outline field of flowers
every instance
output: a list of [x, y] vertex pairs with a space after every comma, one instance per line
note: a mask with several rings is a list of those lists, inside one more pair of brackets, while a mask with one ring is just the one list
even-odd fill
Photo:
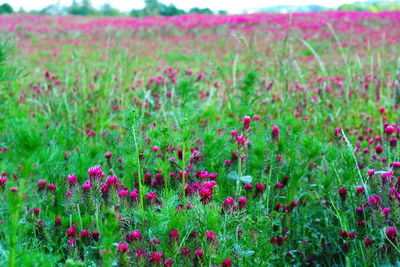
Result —
[[400, 12], [323, 12], [325, 13], [261, 14], [234, 16], [190, 15], [166, 18], [106, 18], [54, 17], [22, 15], [0, 16], [0, 32], [3, 37], [14, 42], [16, 47], [8, 63], [19, 69], [18, 77], [3, 83], [0, 94], [0, 266], [239, 266], [344, 265], [348, 266], [397, 265], [400, 254], [400, 156], [397, 142], [400, 137]]

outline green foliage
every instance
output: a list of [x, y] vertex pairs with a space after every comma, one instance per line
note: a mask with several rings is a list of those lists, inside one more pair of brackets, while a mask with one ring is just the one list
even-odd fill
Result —
[[[191, 8], [188, 13], [191, 14], [211, 14], [209, 15], [213, 14], [212, 10], [208, 8], [200, 8], [194, 7], [196, 8]], [[225, 12], [223, 11], [219, 11], [219, 14], [223, 14]]]
[[114, 17], [123, 15], [119, 10], [113, 7], [108, 3], [106, 3], [100, 8], [100, 12], [103, 16], [107, 16]]
[[[398, 255], [394, 250], [381, 257], [381, 246], [389, 243], [384, 232], [389, 224], [398, 228], [399, 209], [397, 202], [389, 199], [390, 190], [381, 186], [382, 174], [392, 169], [389, 164], [400, 160], [399, 147], [389, 144], [389, 136], [383, 133], [383, 122], [396, 122], [398, 113], [393, 97], [397, 88], [397, 43], [388, 46], [376, 41], [374, 49], [357, 46], [367, 37], [338, 32], [343, 43], [357, 39], [357, 45], [347, 46], [349, 70], [355, 70], [354, 75], [348, 77], [339, 56], [344, 50], [331, 48], [337, 43], [312, 37], [307, 41], [326, 65], [327, 79], [312, 54], [297, 38], [298, 30], [293, 30], [281, 54], [282, 39], [265, 41], [265, 32], [260, 30], [236, 39], [242, 47], [255, 50], [251, 58], [235, 47], [224, 27], [185, 32], [168, 26], [159, 31], [149, 28], [135, 32], [122, 30], [98, 32], [92, 36], [77, 32], [33, 34], [19, 28], [24, 44], [31, 48], [30, 53], [9, 54], [11, 48], [0, 49], [0, 107], [0, 172], [7, 172], [7, 182], [0, 189], [0, 252], [0, 265], [43, 266], [120, 266], [123, 259], [136, 266], [136, 253], [141, 246], [149, 253], [164, 252], [164, 260], [171, 257], [175, 266], [194, 266], [195, 250], [204, 250], [203, 266], [219, 265], [226, 258], [232, 259], [235, 266], [291, 266], [314, 265], [329, 266], [387, 264]], [[130, 243], [125, 258], [116, 246], [126, 241], [126, 235], [140, 229], [143, 240]], [[343, 240], [338, 234], [340, 230], [355, 231], [356, 239], [345, 239], [352, 244], [348, 255], [342, 250]], [[88, 168], [100, 165], [105, 176], [97, 181], [88, 175]], [[216, 181], [209, 200], [199, 193], [212, 178]], [[367, 138], [381, 137], [382, 154], [373, 156], [376, 145], [367, 142]], [[375, 211], [366, 201], [375, 194], [382, 195], [381, 204]], [[82, 238], [81, 230], [100, 233], [99, 240]], [[148, 1], [150, 14], [162, 15], [156, 1]], [[178, 243], [172, 242], [169, 235], [173, 228], [179, 231]], [[27, 76], [14, 75], [13, 65], [25, 69]], [[347, 199], [343, 200], [338, 194], [339, 186], [348, 189]], [[65, 44], [71, 37], [91, 46]], [[355, 208], [364, 205], [366, 211], [362, 218], [355, 213]], [[362, 243], [367, 236], [374, 240], [374, 245], [368, 248]], [[105, 179], [115, 174], [118, 184], [107, 184]], [[102, 14], [117, 15], [111, 6], [106, 6]], [[216, 233], [215, 242], [206, 239], [207, 230]], [[183, 247], [192, 250], [190, 259], [181, 255]], [[91, 191], [85, 192], [81, 184], [91, 180]], [[70, 184], [68, 175], [77, 175], [77, 186]], [[235, 207], [226, 207], [225, 199], [233, 197]], [[273, 124], [279, 127], [279, 137], [271, 135]], [[247, 199], [246, 207], [238, 207], [241, 196]], [[76, 234], [68, 237], [67, 228], [76, 227]], [[244, 115], [252, 119], [247, 129], [244, 125]], [[39, 188], [39, 179], [48, 181], [44, 189]], [[390, 207], [390, 214], [385, 218], [382, 207]], [[282, 245], [273, 244], [276, 237], [283, 237]], [[367, 223], [363, 230], [356, 223], [361, 219]], [[361, 185], [365, 186], [365, 194], [355, 193]], [[367, 175], [368, 169], [377, 169], [374, 176]], [[373, 21], [365, 20], [365, 25], [379, 26]], [[55, 216], [61, 216], [62, 222], [56, 226]], [[18, 187], [18, 194], [10, 193], [11, 187]], [[51, 55], [52, 49], [60, 51], [58, 56]], [[238, 142], [238, 136], [244, 136], [243, 144]], [[49, 183], [56, 185], [55, 191], [50, 190]], [[387, 108], [384, 112], [377, 110], [381, 105]], [[370, 59], [378, 54], [379, 62]], [[342, 127], [343, 131], [335, 132], [335, 127]], [[43, 74], [48, 68], [50, 78]], [[397, 175], [390, 182], [396, 184]], [[143, 266], [153, 265], [148, 260]], [[368, 52], [371, 56], [359, 56]]]
[[[83, 0], [79, 3], [75, 1], [77, 0], [73, 0], [71, 6], [70, 5], [67, 9], [68, 14], [75, 15], [87, 16], [91, 15], [95, 15], [97, 12], [92, 6], [90, 2], [90, 0]], [[106, 7], [106, 11], [110, 11], [109, 7], [108, 10]]]
[[9, 40], [2, 40], [0, 43], [0, 88], [4, 87], [5, 83], [10, 81], [18, 77], [21, 73], [21, 71], [15, 66], [10, 62], [12, 58], [15, 49], [13, 43]]
[[7, 3], [2, 3], [4, 4], [0, 5], [0, 14], [10, 14], [14, 13], [14, 11], [11, 5]]
[[175, 16], [187, 14], [212, 14], [214, 13], [208, 8], [191, 8], [188, 13], [187, 13], [183, 10], [178, 8], [173, 4], [167, 5], [157, 1], [158, 0], [145, 0], [145, 6], [142, 10], [134, 9], [130, 12], [130, 16], [136, 17], [157, 16]]
[[368, 11], [372, 12], [389, 11], [393, 11], [400, 10], [400, 3], [397, 1], [374, 1], [358, 2], [359, 1], [349, 4], [344, 4], [338, 7], [338, 10], [347, 11]]

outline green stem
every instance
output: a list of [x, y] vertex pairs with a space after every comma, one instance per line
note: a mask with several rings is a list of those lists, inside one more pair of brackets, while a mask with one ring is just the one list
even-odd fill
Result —
[[238, 154], [238, 170], [237, 185], [237, 194], [239, 197], [240, 193], [240, 181], [241, 183], [240, 178], [242, 177], [242, 173], [241, 158], [241, 154]]
[[139, 149], [138, 148], [136, 134], [135, 128], [136, 127], [132, 126], [132, 130], [133, 134], [135, 147], [137, 155], [137, 162], [138, 176], [139, 194], [139, 201], [140, 209], [143, 210], [143, 196], [142, 181], [142, 177], [140, 161]]
[[169, 162], [167, 163], [166, 164], [167, 159], [166, 155], [167, 153], [165, 148], [163, 152], [163, 158], [164, 156], [163, 160], [164, 166], [163, 171], [164, 169], [163, 173], [165, 182], [165, 191], [168, 192], [169, 192], [169, 188], [170, 178], [168, 172], [166, 171], [166, 167]]
[[182, 149], [182, 159], [181, 163], [182, 177], [182, 199], [185, 200], [185, 184], [186, 186], [185, 173], [185, 144], [183, 144]]
[[351, 267], [352, 266], [351, 261], [349, 256], [346, 256], [346, 266]]
[[17, 231], [16, 231], [18, 223], [19, 206], [18, 204], [14, 206], [14, 211], [12, 214], [12, 221], [10, 237], [10, 243], [9, 262], [9, 267], [14, 267], [15, 265], [15, 255], [16, 237]]
[[[9, 195], [10, 203], [9, 201], [9, 206], [11, 213], [11, 219], [10, 240], [9, 261], [9, 267], [14, 267], [15, 265], [15, 254], [17, 239], [17, 234], [19, 215], [19, 211], [22, 204], [22, 200], [19, 194], [20, 193], [13, 194], [15, 193], [10, 193]], [[20, 183], [19, 191], [22, 192], [25, 184], [25, 180], [22, 180], [24, 181]]]
[[79, 218], [80, 228], [83, 229], [83, 225], [82, 218], [80, 210], [80, 207], [78, 203], [77, 205], [78, 216]]
[[12, 215], [12, 230], [10, 238], [10, 243], [9, 262], [9, 267], [14, 267], [15, 265], [15, 254], [16, 236], [16, 226], [18, 222], [18, 210], [16, 207], [15, 211], [16, 210]]

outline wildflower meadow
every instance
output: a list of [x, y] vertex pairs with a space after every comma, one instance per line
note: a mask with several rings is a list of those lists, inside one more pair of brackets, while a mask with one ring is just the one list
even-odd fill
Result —
[[3, 39], [0, 51], [0, 266], [320, 266], [398, 266], [400, 253], [400, 143], [400, 12], [333, 12], [233, 15], [185, 15], [172, 17], [108, 18], [70, 16], [0, 15], [0, 33]]

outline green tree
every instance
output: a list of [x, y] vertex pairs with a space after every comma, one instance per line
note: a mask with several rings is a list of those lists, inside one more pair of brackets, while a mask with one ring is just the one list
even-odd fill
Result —
[[59, 6], [55, 5], [50, 5], [46, 7], [39, 11], [33, 11], [30, 13], [45, 15], [56, 15], [60, 14], [60, 10]]
[[129, 16], [136, 17], [136, 18], [143, 17], [143, 10], [139, 9], [134, 9], [130, 11]]
[[98, 14], [97, 10], [92, 7], [90, 0], [81, 0], [83, 1], [79, 3], [75, 0], [73, 0], [72, 4], [66, 9], [68, 14], [75, 15], [86, 16], [90, 15], [94, 15]]
[[160, 15], [162, 10], [165, 9], [165, 5], [161, 3], [156, 0], [145, 0], [145, 7], [143, 10], [143, 15], [146, 16], [158, 16]]
[[175, 5], [171, 4], [168, 6], [163, 5], [160, 11], [160, 14], [158, 15], [165, 16], [173, 16], [182, 15], [186, 13], [185, 11], [176, 7]]
[[[133, 17], [157, 16], [175, 16], [187, 14], [184, 10], [180, 9], [172, 4], [168, 5], [168, 6], [155, 0], [145, 0], [145, 7], [142, 9], [134, 9], [130, 11], [129, 15]], [[197, 7], [190, 9], [189, 14], [213, 14], [212, 10], [208, 8], [200, 8]], [[218, 14], [227, 14], [226, 11], [221, 10]]]
[[190, 15], [191, 14], [213, 14], [212, 10], [208, 8], [200, 8], [196, 7], [189, 10]]
[[14, 13], [14, 11], [12, 7], [7, 3], [3, 3], [0, 7], [0, 14], [10, 14]]
[[108, 3], [105, 3], [100, 9], [100, 13], [104, 16], [121, 16], [122, 14], [119, 10], [113, 7]]
[[370, 11], [374, 12], [385, 11], [393, 11], [400, 10], [400, 3], [397, 1], [393, 2], [385, 1], [372, 1], [368, 2], [357, 2], [350, 4], [346, 4], [339, 6], [338, 10], [349, 11]]

